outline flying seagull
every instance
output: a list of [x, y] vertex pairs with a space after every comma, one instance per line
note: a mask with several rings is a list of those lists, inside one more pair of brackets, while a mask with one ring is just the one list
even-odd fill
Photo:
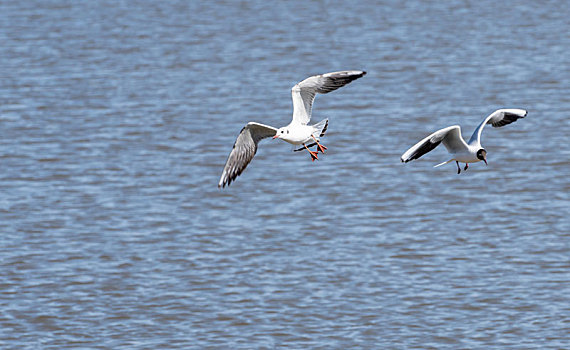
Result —
[[470, 163], [475, 163], [482, 160], [487, 164], [486, 156], [487, 152], [481, 145], [480, 141], [482, 131], [486, 124], [490, 124], [494, 127], [500, 127], [510, 124], [527, 115], [527, 111], [522, 109], [499, 109], [494, 112], [483, 120], [473, 133], [467, 144], [461, 136], [461, 130], [459, 125], [450, 126], [437, 131], [428, 136], [406, 151], [401, 157], [401, 161], [405, 163], [419, 158], [434, 149], [442, 142], [453, 158], [447, 161], [434, 166], [438, 167], [456, 160], [459, 175], [461, 171], [459, 166], [459, 162], [465, 163], [464, 171], [468, 169]]
[[[320, 137], [324, 137], [328, 124], [328, 118], [313, 125], [308, 125], [311, 117], [312, 105], [317, 93], [325, 94], [335, 90], [365, 75], [365, 71], [338, 71], [310, 77], [296, 84], [291, 90], [293, 103], [293, 116], [290, 124], [280, 128], [270, 126], [255, 122], [250, 122], [241, 130], [229, 155], [217, 187], [225, 187], [237, 178], [252, 160], [257, 150], [259, 141], [266, 138], [280, 139], [296, 146], [303, 146], [295, 151], [307, 150], [313, 161], [318, 159], [318, 152], [324, 152], [327, 148], [320, 143]], [[308, 148], [317, 144], [317, 151], [312, 151]]]

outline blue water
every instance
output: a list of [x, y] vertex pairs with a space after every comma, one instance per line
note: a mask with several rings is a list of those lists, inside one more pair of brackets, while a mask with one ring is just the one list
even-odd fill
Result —
[[[570, 347], [570, 245], [569, 192], [570, 38], [568, 34], [570, 10], [564, 2], [425, 1], [342, 2], [325, 1], [251, 2], [196, 1], [0, 1], [0, 349], [331, 349], [564, 349]], [[329, 149], [316, 163], [279, 140], [263, 141], [253, 162], [229, 188], [216, 188], [223, 166], [240, 129], [250, 120], [281, 127], [289, 123], [292, 110], [290, 87], [308, 76], [343, 69], [365, 69], [368, 75], [330, 94], [316, 96], [312, 120], [331, 119], [324, 143]], [[412, 163], [400, 164], [399, 155], [427, 134], [449, 125], [460, 124], [466, 139], [485, 116], [501, 107], [526, 108], [529, 116], [503, 128], [485, 128], [482, 142], [488, 153], [489, 167], [479, 162], [457, 176], [455, 164], [433, 168], [448, 157], [443, 146]]]

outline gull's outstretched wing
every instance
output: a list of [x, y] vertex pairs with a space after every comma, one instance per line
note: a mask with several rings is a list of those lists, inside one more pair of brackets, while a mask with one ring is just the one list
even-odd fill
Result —
[[478, 127], [476, 128], [469, 141], [470, 145], [475, 143], [480, 144], [480, 142], [482, 131], [486, 124], [490, 124], [494, 127], [501, 127], [509, 124], [514, 122], [520, 118], [524, 118], [527, 114], [527, 111], [522, 109], [499, 109], [484, 119]]
[[236, 179], [243, 171], [251, 161], [256, 153], [258, 144], [260, 140], [276, 135], [277, 128], [254, 122], [249, 122], [241, 131], [236, 140], [232, 150], [229, 155], [223, 170], [223, 172], [219, 181], [218, 187], [224, 187]]
[[446, 148], [450, 153], [456, 153], [463, 150], [466, 150], [468, 147], [461, 135], [461, 131], [460, 126], [456, 125], [438, 130], [420, 141], [415, 145], [406, 151], [401, 157], [401, 161], [406, 163], [412, 160], [417, 159], [434, 149], [442, 142]]
[[293, 121], [305, 125], [310, 121], [313, 102], [317, 93], [324, 94], [335, 90], [365, 75], [365, 71], [338, 71], [310, 77], [296, 84], [292, 89], [293, 111]]

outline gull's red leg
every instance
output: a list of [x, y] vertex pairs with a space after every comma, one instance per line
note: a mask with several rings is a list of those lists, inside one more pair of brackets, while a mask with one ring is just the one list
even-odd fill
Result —
[[458, 162], [457, 160], [456, 162], [458, 169], [458, 174], [460, 174], [461, 170]]
[[308, 152], [310, 153], [312, 161], [318, 160], [318, 152], [314, 152], [309, 149], [304, 143], [303, 145]]
[[319, 150], [322, 153], [326, 153], [323, 151], [327, 149], [328, 148], [318, 142], [316, 138], [312, 135], [311, 135], [312, 137], [315, 141], [317, 145], [317, 154]]
[[467, 170], [469, 166], [468, 163], [466, 163], [464, 168], [465, 172]]

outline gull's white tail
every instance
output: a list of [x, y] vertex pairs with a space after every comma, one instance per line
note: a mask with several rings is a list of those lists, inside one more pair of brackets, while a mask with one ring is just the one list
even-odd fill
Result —
[[318, 138], [324, 136], [324, 135], [326, 132], [328, 125], [328, 119], [324, 119], [318, 123], [313, 125], [314, 130], [316, 131], [313, 135]]
[[435, 165], [434, 168], [436, 167], [440, 167], [441, 166], [449, 163], [453, 161], [453, 159], [452, 159], [450, 160], [449, 160], [445, 162]]

